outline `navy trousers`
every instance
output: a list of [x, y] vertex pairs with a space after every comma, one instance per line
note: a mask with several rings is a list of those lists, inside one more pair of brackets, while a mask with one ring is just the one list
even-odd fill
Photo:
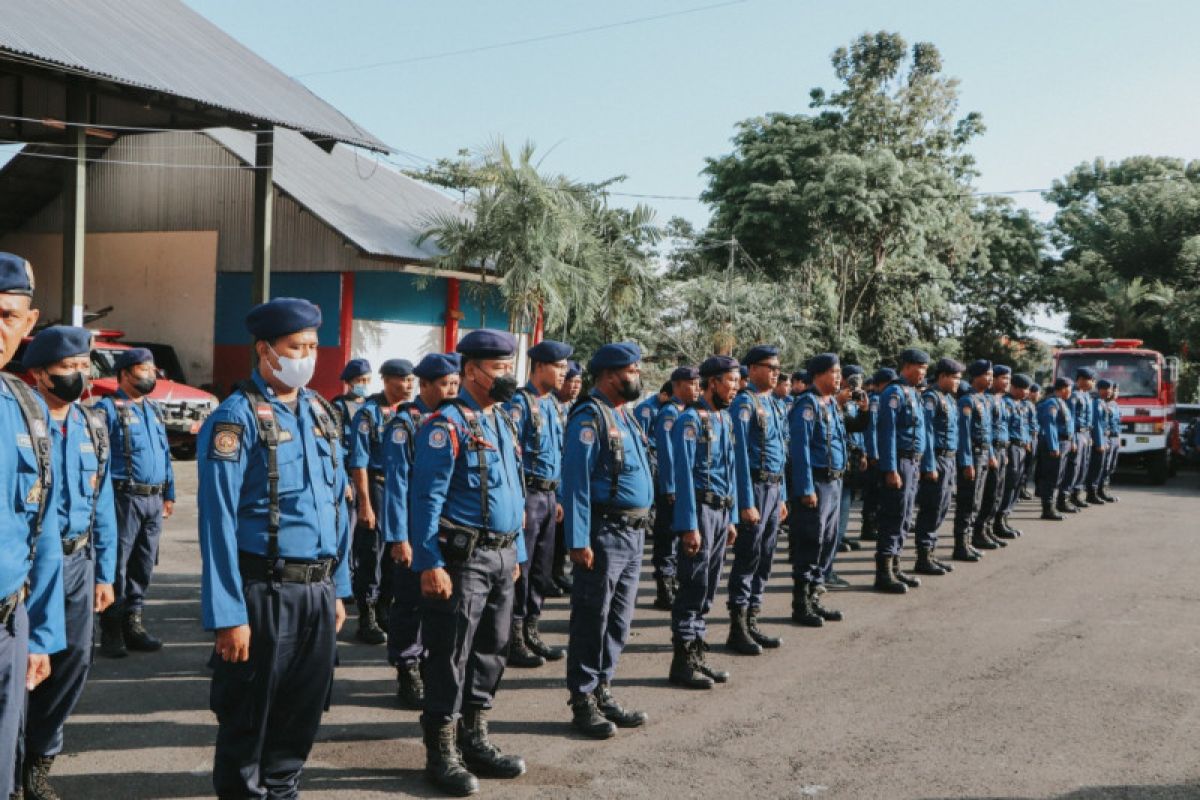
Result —
[[823, 584], [836, 554], [842, 490], [842, 480], [814, 482], [817, 504], [815, 508], [808, 508], [801, 503], [799, 496], [793, 498], [789, 510], [789, 555], [794, 581]]
[[332, 581], [308, 584], [284, 583], [274, 586], [263, 580], [245, 580], [244, 591], [251, 634], [250, 659], [242, 663], [225, 662], [214, 652], [208, 664], [213, 670], [209, 704], [218, 721], [212, 783], [219, 798], [297, 798], [300, 774], [317, 734], [323, 712], [328, 708], [336, 660], [335, 591]]
[[934, 481], [921, 480], [916, 499], [918, 509], [915, 527], [915, 540], [918, 548], [933, 550], [938, 542], [937, 532], [947, 517], [957, 484], [957, 471], [954, 453], [938, 456], [938, 479]]
[[1003, 485], [1002, 499], [997, 513], [997, 517], [1010, 514], [1016, 506], [1023, 483], [1026, 461], [1028, 453], [1024, 444], [1014, 443], [1009, 446], [1007, 470]]
[[426, 645], [425, 700], [422, 721], [427, 726], [438, 726], [457, 719], [464, 706], [490, 708], [505, 668], [510, 639], [514, 590], [513, 571], [516, 564], [515, 545], [502, 550], [477, 548], [465, 562], [446, 566], [454, 586], [449, 600], [438, 600], [422, 597], [422, 634]]
[[163, 500], [160, 495], [146, 497], [116, 491], [114, 500], [118, 532], [117, 558], [114, 585], [115, 601], [107, 614], [119, 615], [123, 613], [142, 612], [145, 598], [158, 559], [158, 551], [162, 530]]
[[1047, 451], [1043, 450], [1039, 455], [1038, 464], [1037, 487], [1037, 495], [1045, 502], [1053, 502], [1057, 492], [1063, 490], [1064, 477], [1069, 467], [1069, 459], [1060, 452], [1059, 455], [1052, 455]]
[[422, 623], [420, 576], [409, 567], [400, 565], [391, 559], [389, 554], [387, 558], [387, 568], [391, 574], [390, 583], [392, 595], [392, 601], [387, 619], [387, 653], [389, 663], [394, 666], [407, 666], [421, 662], [425, 652], [422, 636]]
[[999, 512], [1004, 490], [1006, 474], [1008, 467], [1008, 445], [994, 445], [993, 451], [998, 463], [997, 467], [988, 471], [984, 484], [983, 492], [978, 513], [975, 518], [974, 532], [979, 535]]
[[513, 616], [517, 620], [540, 617], [546, 593], [553, 579], [556, 523], [557, 497], [555, 491], [538, 491], [530, 489], [526, 494], [524, 540], [528, 560], [521, 565], [521, 574], [515, 585]]
[[1074, 468], [1072, 491], [1084, 489], [1093, 453], [1092, 439], [1090, 432], [1077, 432], [1076, 437], [1076, 457]]
[[29, 627], [25, 604], [20, 602], [5, 626], [0, 626], [0, 753], [12, 754], [7, 758], [0, 759], [0, 798], [8, 798], [18, 785], [21, 762], [18, 756], [26, 702], [26, 690], [25, 685], [27, 668]]
[[92, 559], [92, 548], [88, 546], [63, 559], [63, 576], [67, 649], [51, 655], [51, 674], [28, 697], [24, 743], [26, 757], [55, 756], [63, 750], [63, 728], [83, 692], [92, 661], [94, 589], [94, 563]]
[[600, 683], [611, 684], [620, 655], [628, 639], [637, 592], [645, 536], [643, 530], [609, 522], [594, 526], [590, 544], [595, 558], [592, 569], [574, 568], [567, 660], [567, 684], [571, 693], [591, 693]]
[[728, 608], [761, 608], [766, 584], [769, 579], [781, 525], [780, 521], [782, 502], [781, 484], [754, 483], [755, 506], [760, 513], [759, 523], [739, 523], [738, 535], [733, 547], [734, 557], [728, 584]]
[[1108, 441], [1103, 452], [1097, 450], [1093, 447], [1090, 458], [1085, 483], [1087, 490], [1094, 491], [1102, 487], [1106, 476], [1112, 448], [1111, 441]]
[[[392, 572], [384, 561], [390, 561], [387, 551], [391, 548], [384, 541], [378, 525], [374, 528], [367, 527], [356, 519], [352, 540], [351, 565], [352, 591], [358, 603], [369, 603], [384, 606], [390, 601], [392, 592], [391, 583]], [[383, 513], [383, 482], [376, 479], [375, 473], [371, 473], [368, 482], [372, 507], [377, 518]]]
[[964, 468], [960, 469], [957, 480], [955, 507], [954, 529], [955, 535], [970, 535], [974, 528], [981, 509], [984, 488], [991, 468], [985, 457], [977, 451], [974, 457], [974, 478], [968, 478]]
[[899, 555], [902, 551], [906, 536], [912, 524], [919, 478], [919, 464], [916, 459], [900, 457], [896, 462], [902, 485], [897, 489], [890, 488], [883, 484], [884, 476], [880, 471], [880, 494], [879, 498], [877, 554]]
[[719, 583], [728, 537], [728, 510], [714, 508], [698, 501], [696, 507], [701, 546], [696, 555], [687, 555], [680, 545], [678, 553], [677, 576], [679, 585], [672, 611], [672, 632], [675, 641], [688, 642], [698, 639], [703, 640], [706, 632], [706, 615], [710, 611]]
[[674, 503], [673, 496], [660, 493], [656, 495], [655, 514], [652, 537], [652, 561], [654, 578], [673, 577], [677, 574], [677, 536], [673, 529]]

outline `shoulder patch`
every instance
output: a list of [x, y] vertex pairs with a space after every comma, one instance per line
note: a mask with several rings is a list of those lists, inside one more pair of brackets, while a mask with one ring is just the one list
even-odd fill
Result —
[[802, 410], [802, 415], [805, 420], [810, 421], [815, 421], [815, 412], [811, 405], [806, 404]]
[[436, 449], [441, 449], [446, 447], [449, 442], [449, 436], [447, 431], [444, 427], [440, 426], [434, 426], [429, 435], [428, 442], [430, 447]]
[[210, 457], [222, 460], [237, 460], [241, 451], [243, 426], [237, 423], [225, 422], [214, 423], [214, 428], [211, 445]]
[[1057, 416], [1058, 412], [1058, 410], [1057, 406], [1051, 406], [1049, 410], [1052, 417]]
[[580, 426], [579, 440], [582, 444], [591, 446], [595, 442], [596, 432], [592, 426], [586, 425]]
[[749, 422], [751, 419], [751, 410], [747, 407], [743, 407], [739, 413], [740, 419], [744, 422]]
[[869, 408], [873, 411], [877, 411], [879, 406], [879, 402], [878, 398], [871, 398], [869, 405]]
[[407, 440], [408, 436], [407, 431], [403, 426], [397, 425], [394, 428], [392, 435], [392, 442], [395, 444], [404, 444]]
[[898, 409], [900, 405], [900, 399], [897, 395], [893, 395], [889, 401], [889, 406], [894, 409]]
[[652, 409], [648, 406], [646, 406], [641, 409], [640, 414], [643, 418], [649, 419], [652, 414]]
[[358, 427], [359, 432], [365, 434], [369, 434], [371, 426], [369, 420], [364, 418], [359, 424]]
[[521, 409], [515, 405], [510, 411], [511, 419], [515, 422], [519, 422], [521, 418]]
[[935, 401], [932, 397], [926, 397], [924, 405], [931, 412], [936, 410], [937, 405]]
[[697, 432], [696, 425], [689, 422], [684, 423], [683, 435], [684, 439], [692, 441], [696, 440], [697, 436]]
[[664, 431], [669, 433], [672, 429], [674, 425], [675, 419], [673, 416], [669, 416], [663, 420], [663, 425]]

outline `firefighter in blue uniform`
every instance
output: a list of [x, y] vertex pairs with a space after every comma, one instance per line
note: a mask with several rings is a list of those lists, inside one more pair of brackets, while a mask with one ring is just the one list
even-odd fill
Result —
[[1035, 473], [1039, 450], [1040, 426], [1038, 420], [1037, 407], [1041, 398], [1041, 385], [1031, 380], [1023, 406], [1023, 411], [1030, 434], [1030, 447], [1026, 460], [1024, 473], [1021, 479], [1020, 500], [1030, 500], [1034, 498], [1034, 494], [1029, 489], [1029, 485]]
[[110, 657], [123, 657], [128, 649], [145, 652], [158, 651], [163, 643], [146, 630], [143, 617], [144, 601], [157, 560], [163, 521], [173, 514], [175, 499], [174, 477], [165, 422], [157, 403], [148, 397], [156, 388], [157, 372], [151, 352], [143, 347], [123, 351], [114, 363], [120, 385], [116, 394], [103, 399], [95, 406], [105, 412], [111, 445], [110, 468], [119, 534], [114, 588], [116, 601], [101, 615], [101, 653]]
[[334, 408], [306, 387], [315, 371], [321, 313], [310, 301], [296, 298], [279, 298], [252, 308], [245, 323], [253, 339], [258, 366], [251, 379], [243, 382], [202, 425], [197, 444], [198, 522], [202, 572], [201, 595], [202, 625], [215, 633], [210, 704], [218, 722], [213, 769], [214, 789], [220, 798], [297, 797], [299, 777], [329, 700], [336, 657], [336, 635], [346, 617], [341, 597], [349, 594], [349, 535], [339, 430]]
[[[0, 760], [0, 797], [7, 797], [21, 788], [13, 782], [20, 773], [19, 751], [27, 691], [31, 691], [51, 675], [51, 655], [66, 648], [62, 570], [63, 558], [57, 493], [62, 474], [60, 450], [52, 445], [48, 408], [39, 395], [12, 373], [0, 371], [0, 431], [13, 446], [0, 448], [0, 483], [9, 489], [0, 494], [0, 752], [9, 756]], [[25, 259], [10, 253], [0, 253], [0, 369], [6, 366], [38, 320], [38, 310], [32, 307], [33, 270]]]
[[672, 390], [671, 382], [667, 380], [656, 393], [646, 398], [636, 405], [634, 410], [635, 416], [645, 435], [650, 436], [653, 422], [661, 408], [670, 401]]
[[919, 574], [939, 576], [951, 571], [953, 566], [936, 559], [937, 531], [947, 517], [957, 484], [959, 448], [960, 415], [955, 395], [965, 366], [952, 358], [942, 358], [933, 367], [933, 383], [921, 394], [927, 426], [932, 438], [937, 467], [937, 478], [922, 480], [917, 495], [918, 512], [915, 527], [915, 540], [917, 548], [917, 560], [914, 571]]
[[1101, 499], [1109, 503], [1115, 503], [1119, 499], [1107, 490], [1118, 465], [1121, 442], [1121, 410], [1118, 401], [1120, 387], [1118, 382], [1111, 381], [1111, 392], [1107, 401], [1109, 408], [1109, 441], [1110, 445], [1098, 494]]
[[728, 605], [731, 621], [727, 644], [733, 651], [748, 655], [760, 655], [763, 648], [779, 648], [781, 639], [765, 634], [757, 625], [781, 527], [788, 514], [787, 499], [782, 493], [787, 454], [786, 416], [781, 414], [772, 393], [781, 369], [778, 347], [761, 345], [750, 349], [742, 360], [748, 371], [748, 387], [737, 394], [729, 410], [732, 421], [737, 485], [739, 531], [734, 546], [734, 560], [729, 574]]
[[781, 372], [776, 383], [774, 388], [771, 393], [771, 398], [776, 404], [785, 419], [793, 401], [791, 393], [791, 375], [786, 372]]
[[840, 498], [849, 452], [847, 435], [834, 398], [841, 386], [842, 370], [836, 354], [827, 353], [809, 359], [807, 372], [811, 380], [810, 388], [798, 398], [789, 415], [792, 480], [791, 515], [789, 519], [790, 558], [793, 575], [792, 620], [808, 627], [821, 627], [827, 621], [843, 620], [841, 611], [824, 608], [820, 602], [820, 591], [836, 551]]
[[960, 394], [958, 401], [959, 425], [958, 477], [957, 482], [954, 525], [955, 545], [953, 560], [976, 562], [982, 555], [981, 550], [997, 549], [998, 545], [987, 539], [974, 536], [976, 521], [982, 511], [983, 492], [989, 472], [998, 467], [992, 448], [993, 434], [992, 430], [993, 418], [988, 399], [993, 379], [992, 362], [980, 358], [966, 367], [971, 389]]
[[572, 591], [567, 668], [567, 681], [574, 726], [585, 735], [600, 739], [612, 737], [617, 727], [638, 727], [647, 721], [644, 712], [623, 708], [612, 695], [611, 684], [620, 655], [629, 635], [653, 490], [648, 447], [643, 431], [627, 405], [641, 394], [640, 364], [641, 350], [635, 343], [606, 343], [594, 353], [587, 367], [593, 379], [592, 394], [576, 403], [569, 418], [564, 439], [562, 498], [565, 512], [566, 537], [575, 571]]
[[63, 749], [63, 727], [83, 691], [92, 661], [93, 611], [101, 612], [112, 603], [117, 537], [111, 481], [108, 472], [109, 445], [103, 417], [77, 402], [88, 384], [92, 332], [83, 328], [62, 326], [43, 329], [29, 345], [22, 360], [51, 414], [51, 438], [63, 468], [56, 495], [62, 540], [66, 635], [66, 649], [51, 656], [51, 676], [28, 695], [23, 758], [23, 787], [28, 800], [56, 796], [46, 779], [55, 758]]
[[672, 610], [677, 589], [677, 538], [673, 528], [674, 522], [675, 482], [671, 438], [671, 432], [681, 413], [700, 397], [699, 372], [694, 366], [680, 366], [673, 371], [670, 378], [672, 389], [670, 400], [660, 408], [651, 428], [652, 457], [656, 460], [655, 481], [655, 511], [652, 535], [652, 566], [656, 587], [655, 608], [666, 611]]
[[[566, 545], [564, 520], [560, 519], [556, 525], [556, 545], [553, 577], [555, 585], [548, 596], [562, 597], [571, 591], [572, 577], [567, 568], [570, 562], [568, 549]], [[582, 366], [576, 361], [570, 359], [563, 385], [555, 394], [558, 403], [559, 415], [565, 428], [567, 418], [582, 389]]]
[[1112, 393], [1112, 382], [1106, 379], [1100, 379], [1096, 384], [1096, 393], [1092, 399], [1092, 423], [1091, 441], [1092, 453], [1085, 482], [1086, 500], [1090, 505], [1102, 505], [1108, 501], [1102, 494], [1104, 478], [1112, 446], [1112, 411], [1109, 403]]
[[543, 604], [553, 577], [556, 526], [563, 514], [558, 494], [561, 478], [564, 424], [554, 394], [563, 385], [573, 347], [561, 342], [545, 340], [526, 350], [531, 364], [528, 384], [519, 389], [507, 408], [517, 429], [517, 439], [521, 450], [525, 489], [525, 514], [524, 537], [528, 559], [523, 565], [515, 590], [509, 664], [516, 667], [539, 667], [547, 661], [561, 660], [566, 654], [563, 648], [549, 646], [540, 638], [539, 623]]
[[418, 396], [411, 402], [402, 403], [391, 417], [382, 435], [385, 480], [382, 509], [378, 512], [378, 522], [388, 554], [384, 568], [391, 571], [392, 604], [387, 619], [387, 649], [389, 663], [397, 669], [397, 702], [403, 709], [420, 710], [424, 700], [424, 685], [422, 671], [425, 653], [421, 632], [421, 594], [419, 576], [412, 570], [413, 552], [408, 533], [408, 506], [413, 454], [418, 429], [443, 402], [459, 395], [459, 360], [457, 354], [428, 354], [412, 369], [419, 382]]
[[973, 541], [989, 542], [999, 549], [1008, 546], [1005, 540], [1016, 536], [999, 529], [995, 524], [1008, 467], [1009, 449], [1009, 413], [1002, 400], [1011, 379], [1011, 368], [1001, 364], [994, 364], [992, 370], [993, 379], [990, 389], [983, 396], [991, 420], [992, 440], [991, 452], [996, 464], [986, 476], [979, 512], [976, 517], [973, 532]]
[[878, 520], [879, 536], [877, 543], [875, 589], [888, 593], [903, 593], [920, 585], [920, 580], [899, 570], [899, 558], [913, 515], [919, 479], [937, 480], [937, 469], [933, 441], [926, 427], [926, 419], [917, 387], [923, 380], [929, 364], [929, 355], [920, 349], [906, 349], [899, 355], [900, 375], [880, 392], [876, 430], [878, 464], [881, 480]]
[[361, 408], [368, 395], [371, 369], [369, 361], [363, 357], [348, 360], [339, 376], [345, 390], [342, 394], [332, 398], [331, 402], [338, 413], [338, 421], [341, 425], [343, 450], [347, 450], [352, 434], [352, 424], [355, 416]]
[[487, 717], [505, 668], [511, 630], [514, 583], [526, 557], [523, 539], [524, 490], [515, 432], [503, 405], [512, 399], [518, 386], [513, 374], [516, 343], [512, 334], [482, 328], [469, 333], [457, 344], [462, 380], [459, 397], [445, 402], [417, 432], [409, 491], [409, 540], [413, 550], [412, 569], [420, 574], [422, 597], [422, 635], [427, 653], [422, 723], [426, 753], [426, 776], [434, 785], [452, 794], [465, 795], [478, 791], [478, 775], [511, 779], [525, 773], [525, 762], [519, 757], [502, 754], [489, 738]]
[[1082, 493], [1091, 459], [1093, 446], [1092, 434], [1093, 422], [1093, 409], [1091, 392], [1094, 387], [1096, 371], [1089, 367], [1079, 367], [1074, 375], [1075, 387], [1069, 399], [1075, 430], [1074, 444], [1064, 481], [1068, 504], [1073, 505], [1078, 509], [1087, 508], [1090, 504], [1084, 500]]
[[1032, 435], [1025, 410], [1026, 394], [1033, 380], [1028, 375], [1017, 373], [1012, 375], [1007, 393], [997, 397], [1007, 410], [1008, 424], [1008, 462], [1001, 500], [994, 521], [997, 536], [1019, 536], [1023, 533], [1009, 524], [1009, 519], [1019, 499], [1026, 463], [1032, 444]]
[[1077, 513], [1077, 509], [1066, 502], [1066, 495], [1063, 486], [1070, 462], [1069, 455], [1075, 444], [1075, 434], [1074, 419], [1068, 402], [1074, 385], [1069, 378], [1059, 377], [1038, 407], [1040, 435], [1040, 448], [1037, 481], [1038, 495], [1042, 502], [1042, 519], [1054, 521], [1063, 520], [1062, 513]]
[[[838, 552], [849, 552], [861, 550], [861, 542], [847, 538], [853, 502], [861, 496], [864, 475], [868, 468], [865, 452], [865, 435], [870, 423], [869, 414], [869, 399], [864, 389], [865, 373], [861, 366], [852, 364], [842, 367], [843, 385], [838, 394], [838, 400], [847, 434], [849, 453], [846, 477], [844, 477], [838, 526]], [[831, 567], [826, 577], [826, 585], [847, 589], [850, 583], [834, 573]]]
[[357, 504], [356, 522], [352, 537], [351, 583], [359, 614], [355, 637], [362, 643], [377, 645], [387, 641], [384, 629], [392, 596], [391, 571], [386, 565], [385, 546], [378, 521], [382, 508], [385, 479], [383, 450], [384, 430], [400, 404], [411, 401], [415, 379], [411, 362], [400, 358], [384, 361], [379, 370], [384, 390], [367, 398], [352, 420], [346, 461]]
[[706, 663], [706, 616], [711, 607], [718, 587], [726, 546], [736, 544], [737, 530], [733, 523], [738, 497], [732, 424], [727, 410], [739, 388], [740, 376], [738, 360], [728, 356], [711, 356], [699, 368], [702, 385], [702, 397], [679, 417], [671, 433], [675, 478], [674, 530], [679, 538], [677, 571], [679, 586], [672, 613], [674, 653], [669, 672], [670, 683], [703, 690], [728, 680], [729, 674]]
[[878, 462], [877, 431], [879, 404], [879, 397], [881, 390], [899, 377], [893, 368], [881, 367], [863, 384], [868, 397], [867, 424], [864, 434], [864, 448], [868, 463], [868, 467], [863, 477], [860, 542], [877, 541], [878, 537], [877, 521], [882, 478], [877, 466]]

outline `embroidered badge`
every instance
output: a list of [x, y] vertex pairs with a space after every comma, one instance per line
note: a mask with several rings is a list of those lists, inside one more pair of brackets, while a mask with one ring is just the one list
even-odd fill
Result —
[[694, 441], [697, 437], [697, 432], [694, 425], [685, 425], [683, 432], [683, 437], [687, 440]]
[[751, 413], [749, 408], [743, 408], [739, 414], [740, 418], [743, 422], [749, 422], [751, 418]]
[[926, 409], [932, 412], [936, 411], [936, 404], [933, 398], [926, 398], [925, 403]]
[[802, 415], [805, 420], [810, 422], [815, 420], [815, 412], [811, 407], [807, 406], [802, 409]]
[[510, 415], [513, 421], [519, 423], [521, 418], [521, 411], [519, 407], [514, 406], [510, 411]]
[[407, 440], [407, 431], [401, 427], [397, 427], [393, 430], [392, 441], [395, 444], [404, 444]]
[[32, 449], [32, 440], [29, 434], [22, 433], [17, 435], [17, 443], [18, 447], [27, 448]]
[[889, 406], [893, 409], [898, 409], [900, 405], [900, 400], [898, 396], [892, 396], [889, 401]]
[[431, 448], [440, 449], [445, 448], [450, 440], [446, 430], [441, 427], [434, 427], [429, 436], [428, 443]]
[[1049, 410], [1052, 417], [1057, 416], [1058, 412], [1058, 411], [1057, 407], [1052, 406]]
[[651, 416], [651, 409], [648, 407], [646, 407], [641, 410], [641, 416], [646, 419], [649, 419]]
[[590, 445], [594, 443], [595, 439], [595, 431], [592, 427], [585, 426], [580, 427], [579, 441], [585, 445]]
[[672, 429], [674, 424], [674, 419], [668, 418], [663, 420], [663, 425], [664, 431], [669, 433]]
[[231, 460], [237, 460], [241, 447], [241, 436], [243, 429], [241, 425], [234, 423], [215, 423], [211, 449], [211, 456], [216, 459]]
[[972, 413], [972, 409], [970, 405], [966, 405], [962, 407], [962, 411], [964, 416], [970, 417]]
[[360, 433], [365, 434], [369, 434], [370, 430], [370, 422], [366, 419], [365, 419], [359, 423], [358, 429]]

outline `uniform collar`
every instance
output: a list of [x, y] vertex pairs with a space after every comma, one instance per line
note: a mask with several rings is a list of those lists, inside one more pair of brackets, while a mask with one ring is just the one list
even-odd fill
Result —
[[[276, 392], [265, 380], [256, 369], [251, 376], [252, 381], [269, 401], [275, 402], [285, 405], [283, 401], [279, 400]], [[305, 387], [298, 390], [297, 397], [297, 402], [306, 400], [312, 391]]]

